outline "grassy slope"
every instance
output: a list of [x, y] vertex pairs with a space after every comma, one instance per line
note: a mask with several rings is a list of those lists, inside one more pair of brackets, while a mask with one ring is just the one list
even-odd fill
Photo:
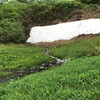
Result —
[[[67, 63], [62, 65], [62, 66], [56, 68], [52, 68], [51, 70], [46, 71], [36, 74], [30, 75], [24, 78], [17, 81], [11, 81], [10, 83], [3, 87], [2, 85], [0, 88], [1, 97], [0, 99], [3, 100], [58, 100], [56, 99], [63, 100], [99, 100], [100, 98], [100, 85], [99, 87], [100, 81], [100, 38], [99, 36], [97, 37], [80, 41], [73, 42], [58, 46], [58, 48], [52, 48], [52, 54], [57, 56], [74, 58], [73, 60], [69, 59]], [[69, 49], [69, 53], [65, 50]], [[63, 55], [65, 54], [69, 54], [69, 56]], [[83, 52], [87, 52], [85, 54], [85, 56]], [[78, 55], [80, 52], [81, 56]], [[60, 55], [61, 52], [63, 56]]]
[[69, 62], [59, 67], [54, 68], [50, 70], [40, 73], [32, 75], [30, 75], [20, 80], [14, 82], [12, 81], [5, 87], [0, 89], [1, 91], [2, 96], [1, 96], [0, 100], [100, 100], [100, 56], [93, 56], [95, 57], [90, 57], [82, 58], [75, 60]]
[[[4, 87], [1, 83], [0, 86], [0, 100], [100, 100], [100, 85], [99, 87], [100, 81], [100, 37], [79, 41], [75, 41], [71, 43], [67, 43], [63, 45], [58, 45], [60, 46], [51, 49], [51, 54], [58, 57], [63, 58], [69, 58], [69, 62], [61, 66], [47, 71], [32, 75], [30, 75], [24, 78], [17, 81], [12, 81], [5, 86]], [[3, 70], [14, 69], [18, 68], [19, 70], [22, 68], [31, 67], [34, 65], [39, 64], [45, 61], [48, 61], [50, 58], [44, 55], [41, 51], [43, 49], [26, 45], [19, 45], [21, 46], [15, 45], [4, 45], [0, 44], [0, 76], [5, 76], [12, 73], [9, 73], [4, 71], [3, 73]], [[54, 20], [54, 22], [50, 20], [50, 23], [56, 23], [60, 22], [71, 21], [79, 19], [95, 18], [99, 18], [100, 17], [100, 13], [99, 12], [100, 6], [91, 5], [90, 8], [83, 8], [73, 12], [66, 17], [69, 17], [63, 20], [59, 19], [58, 21]], [[74, 57], [74, 60], [70, 60], [73, 59]]]
[[56, 46], [58, 47], [51, 48], [51, 54], [60, 58], [79, 58], [85, 56], [91, 56], [100, 54], [100, 36], [92, 38], [90, 38], [82, 40], [78, 40], [66, 43], [62, 45]]
[[49, 61], [51, 58], [44, 54], [43, 51], [46, 49], [38, 47], [29, 45], [23, 45], [25, 44], [20, 45], [14, 44], [9, 44], [3, 45], [5, 44], [0, 44], [0, 76], [7, 76], [7, 75], [12, 73], [6, 71], [10, 70], [15, 69], [21, 70], [26, 68], [30, 68], [34, 66], [35, 68], [35, 65], [39, 65], [43, 63], [44, 62]]

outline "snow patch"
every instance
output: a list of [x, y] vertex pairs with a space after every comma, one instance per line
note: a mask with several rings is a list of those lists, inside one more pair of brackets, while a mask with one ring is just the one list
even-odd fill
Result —
[[78, 21], [70, 22], [62, 23], [54, 25], [44, 26], [40, 26], [32, 27], [30, 32], [30, 36], [26, 42], [28, 43], [32, 43], [47, 42], [52, 42], [60, 40], [69, 40], [80, 35], [85, 34], [85, 35], [88, 34], [95, 34], [100, 33], [100, 20], [99, 18], [97, 19], [90, 19]]

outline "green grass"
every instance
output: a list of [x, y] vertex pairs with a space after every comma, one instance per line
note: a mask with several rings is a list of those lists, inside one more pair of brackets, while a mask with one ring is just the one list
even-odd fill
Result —
[[70, 61], [67, 63], [59, 67], [53, 68], [50, 70], [46, 71], [36, 74], [30, 75], [24, 78], [17, 81], [11, 81], [7, 86], [1, 87], [0, 92], [1, 90], [1, 95], [0, 100], [100, 100], [100, 54], [99, 56], [87, 57], [82, 58]]
[[[56, 47], [52, 48], [50, 54], [58, 57], [64, 59], [64, 58], [68, 59], [68, 62], [58, 67], [59, 66], [53, 66], [50, 70], [39, 73], [29, 75], [23, 78], [18, 78], [20, 79], [15, 81], [10, 79], [9, 83], [5, 84], [0, 84], [0, 100], [100, 100], [100, 36], [97, 36], [99, 37], [88, 39], [75, 41], [63, 44]], [[30, 27], [38, 25], [48, 25], [57, 23], [62, 22], [80, 19], [91, 18], [91, 17], [98, 18], [100, 17], [99, 11], [99, 5], [93, 5], [83, 4], [79, 2], [74, 2], [74, 0], [71, 2], [67, 0], [45, 0], [40, 3], [26, 4], [25, 4], [17, 2], [12, 2], [5, 4], [1, 5], [1, 19], [2, 21], [8, 19], [7, 23], [5, 22], [4, 26], [9, 24], [9, 21], [20, 22], [24, 25], [24, 30], [28, 35]], [[45, 62], [52, 60], [49, 56], [46, 55], [42, 52], [47, 49], [45, 48], [37, 47], [32, 45], [20, 44], [0, 44], [0, 78], [6, 77], [12, 74], [13, 75], [11, 71], [8, 70], [15, 70], [22, 71], [28, 68], [35, 67], [38, 65], [40, 65]], [[73, 19], [75, 12], [78, 16], [78, 14], [82, 13], [83, 18], [79, 18], [79, 17], [75, 15], [77, 17]], [[3, 27], [2, 25], [1, 30], [1, 34], [6, 32], [2, 32], [7, 28], [9, 34], [9, 28], [7, 27]], [[5, 35], [3, 40], [0, 41], [4, 41], [4, 39], [9, 40]], [[19, 6], [20, 3], [20, 8]], [[8, 5], [9, 7], [6, 6]]]
[[58, 56], [56, 57], [63, 58], [79, 58], [85, 56], [92, 56], [100, 54], [100, 36], [92, 38], [82, 40], [78, 40], [71, 42], [67, 42], [69, 43], [62, 44], [56, 47], [52, 48], [51, 49], [51, 55]]
[[3, 45], [5, 44], [0, 44], [0, 76], [4, 76], [2, 75], [7, 76], [5, 75], [10, 74], [12, 73], [8, 72], [5, 71], [17, 69], [20, 70], [33, 67], [36, 67], [36, 65], [40, 65], [44, 62], [46, 62], [52, 60], [51, 58], [43, 53], [44, 50], [47, 50], [44, 48], [42, 48], [31, 45], [19, 44], [9, 44]]
[[2, 72], [2, 69], [0, 72], [0, 77], [7, 77], [7, 76], [12, 74], [12, 72]]
[[[49, 70], [34, 74], [29, 75], [25, 77], [15, 81], [10, 79], [9, 83], [5, 84], [0, 84], [0, 100], [100, 100], [100, 49], [100, 36], [96, 37], [82, 40], [78, 40], [71, 42], [66, 43], [64, 44], [60, 44], [59, 46], [51, 48], [51, 54], [60, 58], [67, 58], [68, 62], [60, 66], [54, 66], [50, 69]], [[20, 44], [0, 44], [0, 68], [1, 74], [0, 72], [0, 77], [9, 75], [12, 73], [7, 73], [6, 70], [12, 69], [16, 70], [17, 69], [21, 70], [23, 69], [32, 67], [42, 63], [45, 62], [52, 60], [51, 58], [42, 52], [48, 49], [44, 48], [38, 47], [32, 45]]]

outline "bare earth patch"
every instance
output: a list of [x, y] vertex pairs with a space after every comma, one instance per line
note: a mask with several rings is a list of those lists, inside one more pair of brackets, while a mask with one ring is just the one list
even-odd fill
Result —
[[79, 35], [79, 36], [74, 38], [70, 40], [62, 40], [51, 42], [40, 42], [33, 45], [44, 47], [49, 47], [47, 48], [57, 46], [60, 44], [62, 44], [74, 41], [81, 40], [89, 38], [91, 38], [95, 37], [100, 36], [100, 33], [94, 35], [92, 34], [84, 35], [86, 34]]

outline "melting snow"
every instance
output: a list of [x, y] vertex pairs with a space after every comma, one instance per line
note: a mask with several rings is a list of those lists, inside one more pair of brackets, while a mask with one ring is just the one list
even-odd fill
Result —
[[100, 33], [100, 19], [86, 19], [88, 20], [84, 20], [71, 22], [62, 23], [54, 25], [46, 26], [40, 26], [32, 27], [30, 32], [30, 36], [26, 42], [28, 43], [32, 43], [47, 42], [52, 42], [60, 40], [69, 40], [77, 36], [84, 34], [95, 34]]

